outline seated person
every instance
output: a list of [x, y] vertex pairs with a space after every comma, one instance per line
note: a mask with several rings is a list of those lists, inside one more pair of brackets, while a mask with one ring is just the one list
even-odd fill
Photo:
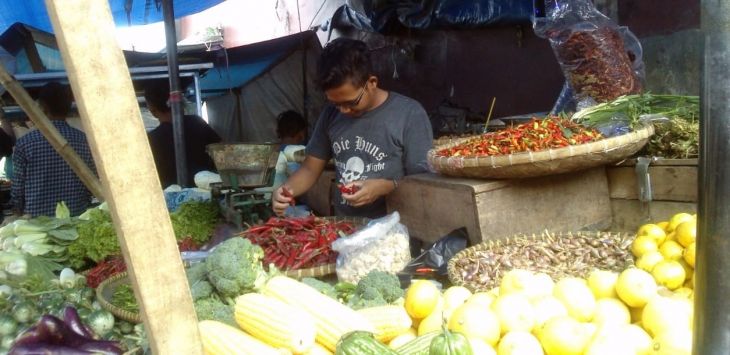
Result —
[[[146, 87], [144, 95], [149, 110], [160, 122], [159, 126], [148, 133], [149, 141], [161, 184], [165, 188], [177, 182], [176, 165], [172, 119], [172, 113], [167, 101], [170, 95], [168, 81], [154, 81]], [[194, 186], [194, 175], [201, 171], [216, 171], [214, 163], [206, 150], [206, 145], [220, 142], [221, 138], [202, 118], [196, 115], [184, 115], [183, 120], [185, 147], [187, 166], [187, 182], [188, 187]]]

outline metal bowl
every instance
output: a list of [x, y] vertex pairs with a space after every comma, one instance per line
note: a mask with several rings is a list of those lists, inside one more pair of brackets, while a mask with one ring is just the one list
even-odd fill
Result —
[[213, 160], [217, 170], [221, 177], [222, 183], [224, 187], [248, 189], [272, 185], [280, 147], [280, 143], [217, 143], [209, 145], [205, 148]]

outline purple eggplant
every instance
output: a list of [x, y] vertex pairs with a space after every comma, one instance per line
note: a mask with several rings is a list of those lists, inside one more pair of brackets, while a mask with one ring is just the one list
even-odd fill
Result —
[[52, 344], [40, 342], [41, 343], [19, 345], [15, 344], [9, 351], [8, 355], [92, 355], [96, 353], [91, 351], [74, 349], [74, 348], [62, 345]]
[[119, 343], [112, 341], [91, 341], [78, 347], [78, 349], [93, 352], [94, 354], [107, 355], [118, 355], [123, 354], [123, 350], [119, 347]]
[[71, 330], [77, 334], [87, 338], [94, 339], [96, 338], [94, 334], [89, 327], [84, 324], [81, 320], [77, 311], [74, 307], [68, 306], [64, 308], [63, 315], [63, 319], [65, 323]]
[[37, 326], [32, 326], [21, 334], [14, 342], [15, 345], [22, 345], [39, 343], [46, 342], [45, 333], [40, 331]]

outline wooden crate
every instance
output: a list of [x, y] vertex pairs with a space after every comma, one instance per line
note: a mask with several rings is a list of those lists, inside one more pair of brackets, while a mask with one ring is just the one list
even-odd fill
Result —
[[651, 163], [648, 170], [650, 175], [652, 191], [652, 202], [639, 202], [639, 190], [636, 172], [636, 160], [627, 161], [617, 166], [607, 168], [607, 172], [613, 219], [612, 230], [619, 231], [635, 231], [641, 224], [666, 220], [676, 213], [681, 212], [695, 213], [697, 208], [698, 178], [698, 172], [697, 159], [662, 159]]
[[334, 170], [325, 170], [314, 185], [305, 193], [307, 205], [313, 210], [316, 215], [323, 216], [334, 216], [334, 210], [331, 202], [334, 191], [333, 189], [336, 188], [335, 177], [336, 174]]
[[601, 167], [579, 172], [543, 177], [513, 180], [485, 180], [454, 178], [435, 174], [414, 175], [403, 179], [398, 188], [388, 198], [388, 212], [399, 211], [402, 221], [408, 228], [411, 235], [426, 242], [433, 242], [455, 229], [465, 226], [472, 243], [509, 236], [519, 233], [538, 233], [545, 230], [556, 231], [574, 231], [584, 229], [608, 229], [611, 225], [612, 217], [605, 168]]

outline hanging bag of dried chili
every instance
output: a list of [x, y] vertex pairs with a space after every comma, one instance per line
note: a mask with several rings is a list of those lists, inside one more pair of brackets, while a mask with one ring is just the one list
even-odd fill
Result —
[[568, 83], [574, 94], [574, 98], [579, 108], [613, 100], [622, 95], [640, 93], [642, 88], [643, 68], [640, 43], [627, 28], [618, 26], [609, 18], [598, 11], [590, 0], [570, 0], [558, 2], [554, 1], [546, 1], [546, 17], [534, 17], [533, 26], [536, 34], [549, 40]]

